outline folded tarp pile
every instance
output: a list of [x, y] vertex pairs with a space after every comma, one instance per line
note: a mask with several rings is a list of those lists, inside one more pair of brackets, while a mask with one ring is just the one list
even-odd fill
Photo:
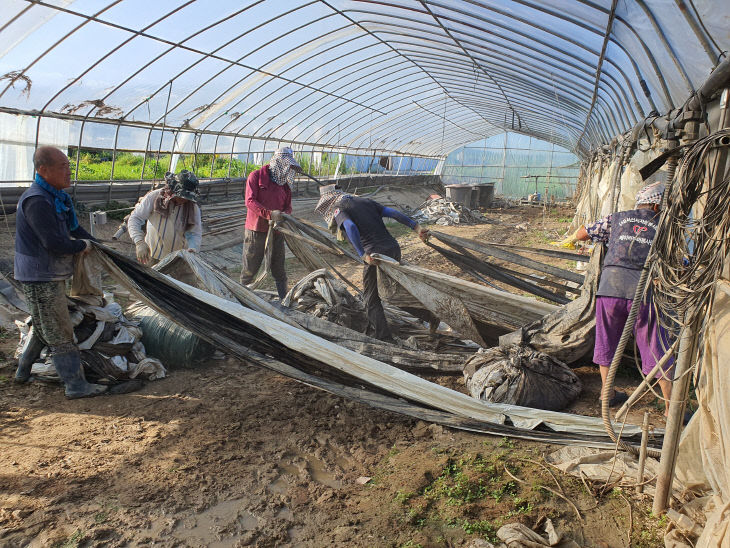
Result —
[[489, 222], [488, 219], [477, 210], [468, 208], [458, 203], [450, 201], [444, 198], [436, 198], [427, 201], [410, 215], [415, 220], [420, 223], [433, 223], [444, 226], [448, 226], [456, 224], [472, 224]]
[[510, 403], [538, 409], [561, 410], [573, 402], [579, 395], [583, 387], [576, 374], [565, 364], [548, 355], [523, 346], [499, 347], [483, 350], [471, 357], [465, 366], [464, 373], [467, 389], [473, 397], [494, 403]]
[[[131, 379], [150, 380], [164, 377], [166, 373], [165, 367], [158, 359], [147, 356], [145, 348], [141, 341], [142, 332], [137, 322], [131, 321], [125, 317], [119, 304], [112, 301], [100, 306], [85, 303], [78, 299], [68, 298], [69, 311], [74, 329], [74, 337], [80, 352], [84, 373], [89, 381], [110, 384], [122, 383]], [[47, 352], [47, 348], [43, 348], [38, 361], [32, 365], [32, 373], [35, 377], [58, 381], [58, 376]], [[33, 327], [29, 316], [25, 322], [15, 321], [22, 337], [16, 352], [16, 357], [20, 356], [33, 336]], [[127, 385], [127, 390], [131, 389], [133, 385]]]
[[[122, 285], [146, 304], [222, 350], [254, 364], [267, 368], [312, 386], [376, 407], [461, 429], [547, 441], [604, 447], [612, 447], [599, 419], [521, 407], [483, 402], [441, 386], [318, 337], [294, 325], [167, 277], [111, 250], [97, 245], [95, 253], [110, 274]], [[637, 427], [628, 424], [623, 431], [625, 437], [634, 438], [640, 433]]]

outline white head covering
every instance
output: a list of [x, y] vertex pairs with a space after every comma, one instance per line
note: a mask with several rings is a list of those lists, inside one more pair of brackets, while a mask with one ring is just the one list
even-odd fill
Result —
[[292, 185], [295, 174], [303, 171], [300, 165], [295, 159], [291, 147], [281, 147], [276, 150], [269, 163], [269, 165], [274, 181], [281, 186], [287, 184]]

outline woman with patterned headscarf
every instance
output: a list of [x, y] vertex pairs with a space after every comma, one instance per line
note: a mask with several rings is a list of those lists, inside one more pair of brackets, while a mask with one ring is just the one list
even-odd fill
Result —
[[156, 263], [170, 253], [183, 249], [193, 252], [199, 251], [202, 238], [201, 212], [197, 203], [199, 196], [199, 185], [197, 177], [187, 169], [175, 174], [169, 171], [165, 176], [166, 184], [164, 188], [150, 191], [141, 199], [132, 212], [127, 222], [130, 237], [135, 242], [137, 259], [143, 264]]
[[[291, 203], [292, 194], [291, 187], [294, 177], [303, 170], [295, 159], [291, 148], [283, 147], [276, 150], [269, 163], [254, 171], [248, 177], [245, 190], [245, 201], [247, 210], [240, 282], [244, 285], [251, 283], [259, 270], [264, 257], [269, 223], [281, 220], [283, 213], [289, 214], [292, 210]], [[284, 236], [274, 230], [272, 234], [271, 273], [275, 281], [277, 292], [280, 298], [285, 297], [287, 290], [287, 281], [284, 258], [285, 254]]]
[[[661, 201], [665, 186], [661, 181], [642, 187], [636, 196], [636, 209], [618, 212], [581, 227], [573, 234], [558, 244], [566, 248], [577, 241], [591, 240], [607, 244], [607, 250], [602, 269], [596, 300], [596, 336], [593, 361], [600, 366], [602, 381], [605, 380], [629, 314], [640, 275], [656, 233]], [[640, 305], [634, 329], [634, 337], [641, 356], [642, 372], [648, 375], [669, 346], [665, 332], [661, 327], [650, 302], [644, 301]], [[672, 388], [671, 373], [674, 360], [670, 360], [665, 367], [665, 371], [657, 374], [660, 387], [664, 398], [668, 403]], [[616, 391], [610, 402], [611, 407], [620, 405], [629, 398], [625, 393]], [[664, 409], [667, 416], [668, 404]]]

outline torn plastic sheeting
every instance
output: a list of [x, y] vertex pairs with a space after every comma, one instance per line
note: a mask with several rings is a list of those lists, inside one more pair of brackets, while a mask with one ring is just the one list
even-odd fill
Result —
[[590, 259], [581, 293], [576, 299], [535, 321], [499, 338], [499, 344], [504, 347], [517, 344], [528, 345], [536, 350], [546, 353], [568, 364], [577, 361], [593, 349], [595, 337], [595, 301], [604, 249], [604, 245], [597, 245]]
[[[350, 379], [365, 383], [375, 393], [380, 391], [466, 419], [501, 424], [507, 416], [515, 426], [521, 428], [534, 428], [541, 424], [553, 430], [571, 434], [606, 437], [601, 419], [507, 405], [487, 404], [370, 358], [365, 357], [277, 320], [164, 276], [105, 247], [100, 254], [110, 273], [120, 283], [162, 314], [175, 315], [177, 321], [196, 331], [198, 335], [238, 354], [237, 345], [248, 346], [252, 351], [270, 355], [273, 359], [293, 361], [299, 367], [308, 367], [337, 379]], [[624, 430], [625, 435], [637, 435], [640, 428], [628, 425]], [[205, 330], [197, 320], [218, 326], [211, 330]]]

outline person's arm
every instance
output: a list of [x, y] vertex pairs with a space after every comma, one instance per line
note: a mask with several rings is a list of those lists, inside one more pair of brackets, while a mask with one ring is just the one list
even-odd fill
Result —
[[198, 252], [200, 248], [202, 239], [202, 224], [200, 207], [196, 204], [195, 207], [195, 220], [191, 229], [185, 232], [185, 237], [187, 244], [187, 250]]
[[258, 201], [259, 187], [260, 171], [256, 170], [250, 174], [247, 180], [246, 186], [247, 188], [245, 201], [247, 210], [260, 217], [269, 220], [271, 219], [271, 211], [265, 207]]
[[359, 230], [355, 224], [350, 218], [346, 218], [341, 222], [341, 226], [345, 231], [350, 242], [360, 257], [362, 257], [366, 254], [362, 245]]
[[99, 241], [87, 231], [80, 225], [76, 229], [69, 232], [74, 238], [79, 239], [95, 241]]
[[133, 242], [137, 243], [144, 241], [145, 235], [143, 228], [153, 210], [154, 203], [157, 193], [150, 192], [142, 198], [131, 213], [127, 222], [127, 229]]
[[427, 242], [429, 237], [429, 231], [415, 221], [398, 210], [385, 206], [384, 205], [381, 216], [395, 219], [395, 220], [417, 232], [419, 237], [422, 241]]
[[611, 215], [589, 224], [579, 227], [576, 231], [560, 242], [551, 242], [553, 245], [573, 249], [575, 242], [591, 240], [607, 243], [610, 235]]
[[23, 212], [28, 224], [40, 241], [42, 246], [50, 252], [59, 255], [71, 255], [82, 252], [87, 248], [87, 242], [83, 239], [73, 239], [69, 238], [64, 234], [59, 232], [55, 224], [56, 212], [53, 206], [40, 197], [31, 197], [23, 202]]
[[387, 206], [384, 206], [382, 212], [382, 217], [386, 217], [391, 218], [397, 221], [402, 224], [407, 226], [412, 229], [416, 228], [417, 224], [415, 221], [396, 209], [391, 208]]

